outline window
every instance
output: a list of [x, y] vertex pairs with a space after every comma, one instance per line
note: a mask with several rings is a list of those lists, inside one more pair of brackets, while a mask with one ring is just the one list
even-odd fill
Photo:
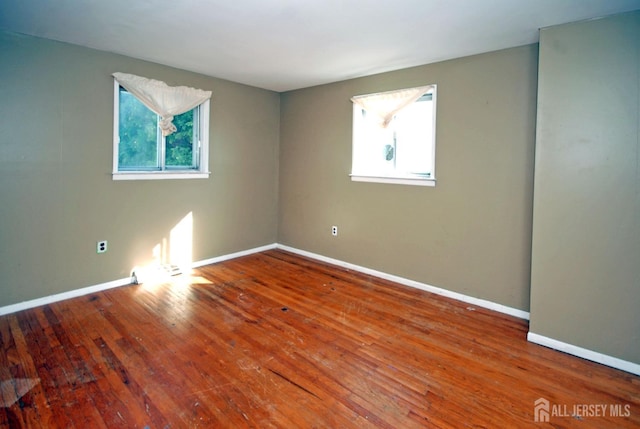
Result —
[[355, 181], [362, 181], [430, 186], [435, 186], [435, 128], [436, 106], [436, 85], [362, 96], [353, 98], [353, 153], [351, 178]]
[[[116, 78], [115, 83], [114, 114], [114, 146], [113, 179], [118, 180], [204, 178], [208, 177], [208, 133], [209, 99], [182, 114], [176, 114], [168, 124], [163, 124], [164, 118], [150, 109], [137, 97], [122, 86]], [[163, 131], [163, 125], [174, 132]]]

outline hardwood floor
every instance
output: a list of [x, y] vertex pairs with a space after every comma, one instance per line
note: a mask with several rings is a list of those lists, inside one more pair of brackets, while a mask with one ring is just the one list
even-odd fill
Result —
[[[174, 276], [171, 283], [123, 287], [0, 317], [0, 427], [93, 428], [179, 428], [183, 427], [278, 428], [553, 427], [640, 428], [640, 377], [526, 342], [527, 325], [525, 321], [351, 271], [330, 266], [281, 251], [274, 250], [196, 269], [191, 276]], [[549, 423], [534, 422], [534, 402], [540, 398], [549, 401]]]

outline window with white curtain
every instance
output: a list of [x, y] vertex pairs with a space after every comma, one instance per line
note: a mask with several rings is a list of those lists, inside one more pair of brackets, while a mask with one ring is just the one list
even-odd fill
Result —
[[208, 167], [208, 142], [209, 102], [212, 92], [186, 87], [171, 87], [160, 81], [122, 73], [114, 73], [114, 147], [113, 180], [206, 178], [209, 174]]
[[353, 181], [362, 181], [431, 186], [435, 186], [435, 152], [436, 84], [420, 87], [352, 97], [353, 107], [353, 151], [351, 177]]

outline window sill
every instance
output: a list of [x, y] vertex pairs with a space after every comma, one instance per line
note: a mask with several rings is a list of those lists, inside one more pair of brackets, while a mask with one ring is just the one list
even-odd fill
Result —
[[435, 187], [437, 181], [433, 178], [405, 177], [372, 176], [351, 174], [350, 176], [352, 181], [363, 182], [383, 183], [390, 184], [398, 184], [405, 185], [422, 186]]
[[183, 171], [162, 171], [128, 172], [119, 172], [121, 171], [112, 173], [113, 180], [159, 180], [182, 179], [204, 179], [209, 178], [210, 172], [205, 172], [195, 171], [191, 172]]

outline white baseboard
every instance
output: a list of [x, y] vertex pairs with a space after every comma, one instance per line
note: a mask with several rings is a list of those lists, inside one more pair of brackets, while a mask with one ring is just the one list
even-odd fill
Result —
[[[191, 267], [195, 268], [277, 248], [324, 262], [412, 287], [513, 316], [523, 319], [528, 320], [530, 315], [528, 312], [433, 286], [350, 263], [277, 243], [194, 262]], [[529, 331], [527, 337], [528, 341], [621, 370], [640, 376], [640, 365], [546, 337]], [[131, 284], [131, 278], [128, 277], [44, 297], [0, 307], [0, 316], [61, 301]]]
[[201, 267], [202, 266], [216, 263], [245, 256], [252, 254], [261, 252], [277, 248], [276, 242], [271, 244], [254, 248], [225, 255], [208, 259], [195, 262], [192, 265], [193, 268]]
[[0, 307], [0, 316], [13, 313], [20, 311], [45, 305], [56, 302], [78, 297], [105, 290], [131, 284], [131, 277], [121, 279], [95, 285], [69, 291], [23, 302]]
[[510, 307], [500, 304], [440, 288], [416, 281], [364, 267], [310, 252], [298, 249], [284, 245], [278, 244], [277, 248], [345, 268], [371, 275], [407, 286], [412, 287], [474, 305], [517, 317], [522, 319], [529, 320], [529, 312]]
[[[129, 285], [132, 283], [132, 277], [107, 282], [44, 297], [0, 307], [0, 316], [13, 313], [20, 311], [45, 305], [64, 300], [78, 297], [109, 289]], [[244, 256], [276, 248], [278, 244], [271, 244], [251, 249], [208, 259], [200, 261], [193, 262], [192, 267], [194, 268]]]
[[594, 351], [546, 337], [529, 331], [526, 338], [530, 342], [544, 346], [601, 364], [625, 371], [633, 374], [640, 375], [640, 365]]
[[[389, 274], [310, 252], [284, 245], [278, 244], [277, 248], [338, 266], [378, 277], [408, 286], [416, 288], [499, 312], [517, 317], [528, 321], [531, 313], [489, 301], [469, 296], [397, 276]], [[640, 375], [640, 365], [559, 341], [530, 332], [526, 335], [528, 341], [560, 351], [634, 374]]]

